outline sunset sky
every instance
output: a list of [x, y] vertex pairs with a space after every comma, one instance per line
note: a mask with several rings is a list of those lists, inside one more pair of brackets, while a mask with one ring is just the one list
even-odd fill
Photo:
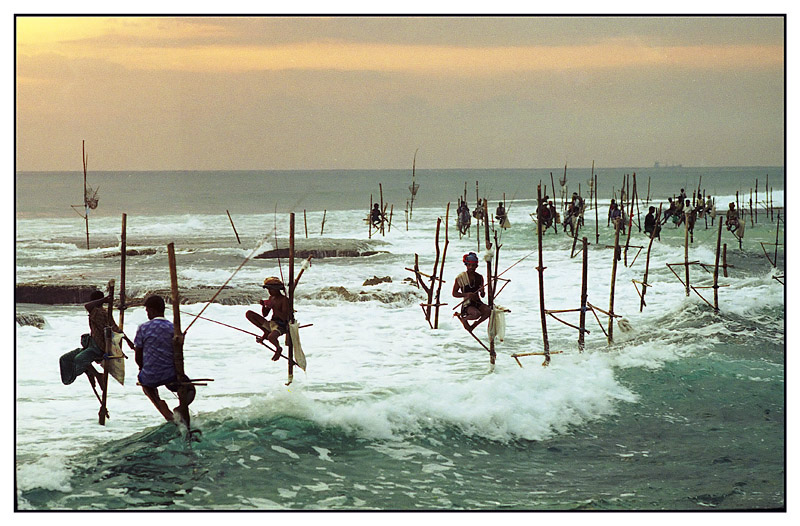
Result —
[[784, 19], [779, 17], [289, 17], [166, 18], [16, 17], [16, 170], [81, 170], [81, 140], [86, 141], [90, 170], [360, 169], [409, 168], [416, 149], [418, 168], [543, 168], [559, 166], [652, 166], [654, 162], [697, 166], [784, 165]]

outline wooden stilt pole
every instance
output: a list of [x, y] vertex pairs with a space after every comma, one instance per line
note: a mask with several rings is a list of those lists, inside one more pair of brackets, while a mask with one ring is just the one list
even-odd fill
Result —
[[[633, 195], [632, 193], [633, 202], [635, 202], [637, 211], [637, 223], [638, 231], [640, 232], [642, 231], [641, 227], [640, 210], [639, 203], [638, 190], [636, 180], [636, 175], [637, 174], [633, 173]], [[633, 203], [631, 206], [631, 211], [633, 208]]]
[[770, 187], [770, 213], [771, 221], [774, 221], [774, 208], [773, 191], [773, 187]]
[[646, 206], [649, 206], [650, 196], [650, 188], [651, 178], [649, 175], [648, 180], [648, 186], [647, 193]]
[[[449, 213], [450, 203], [448, 202], [446, 210], [445, 225], [445, 238], [441, 261], [441, 266], [439, 270], [439, 281], [435, 297], [435, 303], [434, 328], [438, 330], [439, 311], [441, 303], [441, 289], [444, 281], [443, 278], [444, 266], [446, 254], [449, 243], [449, 237], [448, 233], [449, 227]], [[431, 283], [431, 288], [433, 287], [433, 283]], [[437, 243], [437, 249], [438, 247], [438, 241]]]
[[596, 220], [596, 244], [600, 243], [599, 242], [599, 214], [597, 197], [598, 193], [598, 185], [597, 174], [594, 174], [594, 200]]
[[108, 294], [110, 298], [108, 308], [108, 324], [104, 329], [104, 336], [105, 340], [104, 345], [104, 356], [102, 364], [103, 370], [102, 376], [104, 388], [102, 393], [101, 406], [98, 414], [100, 425], [105, 425], [105, 421], [108, 415], [107, 408], [107, 397], [109, 385], [109, 375], [108, 371], [110, 366], [109, 355], [111, 351], [112, 341], [112, 334], [113, 315], [114, 293], [115, 280], [108, 281]]
[[[479, 254], [481, 250], [481, 242], [480, 227], [481, 219], [480, 214], [476, 218], [476, 230], [477, 250]], [[479, 183], [480, 182], [476, 181], [476, 200], [477, 204], [476, 206], [476, 210], [481, 207], [481, 200], [479, 196]], [[483, 216], [484, 222], [488, 220], [488, 217]]]
[[[295, 323], [294, 308], [294, 300], [295, 286], [294, 273], [295, 251], [295, 215], [292, 211], [289, 218], [290, 223], [289, 228], [290, 232], [289, 237], [289, 285], [288, 292], [289, 314], [289, 323]], [[293, 379], [294, 355], [294, 349], [293, 342], [289, 334], [287, 338], [288, 372], [288, 380], [286, 385], [292, 384]]]
[[[493, 309], [494, 295], [494, 280], [492, 271], [491, 260], [487, 261], [487, 272], [486, 281], [488, 301], [488, 305], [490, 309]], [[485, 247], [487, 252], [492, 249], [492, 245], [489, 233], [489, 222], [488, 201], [484, 197], [483, 202], [484, 217], [486, 218], [484, 222], [485, 240]], [[490, 364], [494, 365], [496, 360], [496, 355], [494, 345], [494, 338], [490, 338], [489, 346], [490, 360]]]
[[[173, 360], [177, 378], [182, 382], [186, 379], [184, 365], [184, 357], [183, 353], [185, 336], [182, 330], [181, 325], [180, 298], [177, 277], [177, 273], [174, 243], [169, 243], [167, 247], [170, 272], [171, 294], [171, 300], [173, 311], [173, 319], [174, 331], [172, 343], [173, 345]], [[179, 401], [179, 415], [189, 431], [191, 437], [190, 418], [188, 406], [183, 407], [188, 387], [188, 385], [181, 384], [178, 391]]]
[[306, 209], [304, 209], [304, 223], [305, 233], [305, 237], [308, 238], [308, 233], [307, 218]]
[[368, 238], [371, 239], [372, 223], [373, 198], [373, 194], [370, 194], [370, 201], [369, 210], [367, 218], [368, 228], [369, 228], [368, 233]]
[[659, 205], [659, 209], [656, 215], [655, 222], [655, 226], [653, 231], [650, 235], [650, 239], [647, 252], [645, 271], [642, 283], [642, 290], [640, 302], [640, 312], [642, 312], [645, 305], [646, 307], [645, 297], [648, 286], [649, 265], [651, 249], [654, 239], [658, 236], [658, 232], [660, 229], [660, 217], [662, 209], [662, 205]]
[[728, 276], [727, 267], [728, 269], [727, 260], [727, 244], [723, 244], [723, 276], [727, 278]]
[[[545, 366], [549, 365], [550, 359], [549, 341], [548, 339], [546, 317], [544, 287], [544, 279], [543, 275], [545, 268], [543, 263], [542, 230], [543, 219], [541, 215], [542, 207], [539, 207], [539, 212], [537, 220], [538, 265], [539, 301], [543, 343], [543, 348], [545, 359], [542, 365]], [[541, 186], [538, 189], [538, 203], [542, 201]], [[566, 173], [566, 165], [565, 167], [565, 175]]]
[[778, 214], [778, 220], [776, 224], [776, 235], [775, 250], [773, 262], [773, 267], [777, 269], [777, 257], [778, 249], [779, 237], [780, 215], [780, 211]]
[[579, 317], [579, 329], [578, 344], [579, 352], [583, 353], [585, 346], [584, 338], [585, 328], [585, 320], [587, 305], [587, 288], [588, 284], [587, 280], [588, 272], [588, 244], [587, 237], [582, 237], [583, 249], [582, 274], [581, 305]]
[[327, 210], [325, 209], [324, 211], [321, 227], [320, 235], [322, 235], [324, 231], [324, 226], [326, 218], [326, 214]]
[[87, 251], [90, 247], [89, 238], [89, 222], [88, 224], [89, 207], [87, 199], [87, 157], [85, 153], [85, 141], [82, 141], [82, 149], [83, 171], [84, 176], [83, 180], [84, 192], [83, 196], [84, 206], [84, 213], [86, 236], [86, 245]]
[[390, 208], [390, 212], [388, 222], [388, 232], [391, 232], [392, 219], [393, 215], [393, 203]]
[[118, 326], [122, 329], [124, 325], [124, 315], [126, 307], [125, 285], [126, 283], [126, 253], [127, 249], [126, 228], [126, 222], [127, 216], [124, 212], [122, 215], [121, 238], [121, 262], [120, 279], [121, 283], [120, 290], [119, 322]]
[[754, 225], [753, 206], [753, 196], [752, 187], [750, 190], [749, 208], [749, 212], [751, 223], [751, 227], [755, 226]]
[[607, 334], [607, 340], [610, 345], [613, 341], [614, 301], [616, 276], [618, 255], [620, 250], [619, 241], [619, 234], [620, 226], [622, 222], [622, 218], [621, 218], [615, 222], [615, 232], [614, 253], [612, 265], [611, 288], [610, 293], [609, 316], [609, 324]]
[[239, 244], [241, 244], [241, 242], [233, 221], [231, 216], [228, 210], [226, 210], [226, 212], [228, 216], [236, 237]]
[[380, 229], [381, 235], [385, 235], [384, 222], [385, 224], [384, 217], [384, 207], [383, 200], [382, 183], [379, 183], [380, 201], [381, 218], [380, 219]]
[[684, 212], [685, 232], [685, 260], [684, 264], [685, 268], [685, 292], [687, 297], [690, 296], [689, 266], [688, 250], [689, 242], [689, 211]]
[[719, 271], [720, 251], [722, 224], [721, 220], [718, 226], [718, 234], [716, 248], [715, 264], [714, 275], [713, 290], [714, 294], [714, 310], [718, 312], [719, 311], [718, 294], [718, 290], [719, 286], [718, 283]]
[[755, 198], [756, 202], [755, 215], [755, 222], [758, 223], [758, 178], [756, 178], [755, 189]]

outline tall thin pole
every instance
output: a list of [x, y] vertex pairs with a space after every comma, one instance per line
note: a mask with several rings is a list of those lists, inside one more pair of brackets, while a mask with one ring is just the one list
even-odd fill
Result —
[[179, 378], [184, 374], [183, 339], [184, 337], [181, 326], [180, 309], [180, 298], [178, 286], [177, 273], [174, 243], [168, 243], [168, 259], [170, 270], [171, 296], [171, 300], [173, 311], [173, 323], [174, 327], [173, 348], [173, 356], [176, 373]]
[[622, 219], [620, 218], [615, 221], [615, 232], [614, 253], [612, 265], [611, 288], [610, 293], [609, 316], [609, 325], [607, 333], [607, 338], [610, 345], [613, 341], [613, 332], [614, 304], [615, 288], [618, 254], [620, 249], [619, 244], [619, 232]]
[[[492, 272], [492, 260], [487, 260], [487, 269], [486, 284], [488, 296], [488, 305], [492, 310], [494, 307], [494, 286]], [[485, 247], [487, 252], [492, 249], [492, 245], [489, 233], [489, 221], [488, 202], [485, 197], [483, 200], [485, 243]], [[496, 356], [494, 345], [494, 338], [490, 338], [489, 353], [490, 351], [490, 364], [495, 364]]]
[[[545, 306], [544, 283], [543, 275], [544, 271], [542, 241], [542, 229], [543, 219], [541, 213], [543, 207], [538, 207], [537, 228], [538, 250], [538, 266], [539, 300], [541, 323], [542, 327], [543, 347], [545, 359], [544, 365], [549, 364], [550, 360], [549, 342], [548, 337], [547, 330]], [[537, 189], [539, 204], [542, 201], [541, 186], [540, 184]]]
[[87, 158], [85, 152], [85, 141], [82, 141], [82, 149], [83, 171], [83, 182], [84, 192], [83, 196], [85, 213], [84, 216], [85, 221], [86, 239], [86, 245], [87, 251], [90, 247], [89, 240], [89, 225], [88, 221], [89, 211], [89, 205], [87, 199]]
[[582, 274], [581, 305], [579, 317], [579, 331], [578, 344], [579, 352], [582, 353], [585, 347], [584, 339], [586, 311], [588, 298], [587, 297], [588, 255], [588, 244], [587, 237], [582, 237], [583, 249]]
[[662, 205], [659, 205], [659, 209], [656, 217], [654, 229], [651, 233], [647, 253], [645, 271], [643, 281], [640, 303], [640, 311], [641, 313], [645, 304], [645, 296], [648, 285], [649, 265], [652, 245], [657, 233], [658, 229], [660, 229], [660, 218], [662, 207]]
[[99, 415], [99, 425], [105, 425], [105, 421], [107, 413], [107, 397], [109, 385], [109, 368], [110, 366], [109, 355], [111, 351], [112, 340], [111, 336], [113, 321], [114, 287], [115, 283], [113, 279], [108, 282], [109, 297], [108, 314], [108, 324], [104, 329], [105, 346], [103, 361], [103, 385], [105, 386], [103, 390]]
[[719, 312], [718, 299], [718, 284], [719, 270], [720, 252], [722, 224], [722, 221], [720, 221], [718, 227], [718, 235], [717, 240], [715, 261], [714, 278], [713, 288], [714, 296], [714, 310]]
[[777, 259], [778, 247], [779, 237], [780, 215], [780, 211], [778, 214], [778, 220], [776, 224], [776, 235], [775, 250], [773, 262], [773, 266], [777, 269]]
[[684, 211], [685, 232], [685, 260], [684, 264], [685, 268], [685, 275], [686, 279], [685, 284], [685, 291], [687, 298], [690, 294], [689, 267], [688, 249], [689, 243], [689, 227], [688, 223], [689, 219], [689, 211], [685, 212]]
[[[446, 253], [449, 243], [449, 238], [448, 234], [449, 226], [449, 215], [450, 203], [448, 202], [446, 210], [445, 225], [445, 238], [441, 261], [441, 266], [439, 270], [439, 279], [435, 299], [436, 307], [435, 305], [434, 328], [438, 328], [439, 313], [441, 293], [441, 290], [443, 282], [443, 276]], [[438, 239], [437, 241], [437, 252], [438, 250]]]
[[[293, 211], [290, 215], [289, 261], [289, 287], [288, 292], [289, 314], [289, 323], [295, 323], [293, 304], [295, 287], [294, 272], [295, 246], [295, 215]], [[287, 347], [288, 363], [288, 382], [291, 383], [293, 376], [294, 355], [293, 348], [293, 343], [290, 335]]]
[[126, 274], [126, 253], [127, 249], [126, 230], [126, 222], [127, 216], [124, 212], [122, 215], [121, 238], [121, 263], [120, 278], [121, 284], [120, 288], [119, 325], [120, 329], [123, 329], [124, 323], [124, 317], [126, 306], [125, 302], [126, 298], [125, 294]]
[[599, 216], [597, 196], [598, 194], [598, 186], [597, 173], [594, 176], [594, 198], [595, 204], [596, 226], [596, 244], [599, 243]]

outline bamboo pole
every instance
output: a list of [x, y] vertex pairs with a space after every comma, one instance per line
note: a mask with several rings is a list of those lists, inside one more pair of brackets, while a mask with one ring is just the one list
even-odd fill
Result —
[[[545, 359], [543, 366], [547, 366], [550, 361], [549, 343], [547, 329], [545, 305], [544, 286], [544, 279], [543, 274], [545, 268], [543, 262], [542, 233], [542, 226], [543, 220], [541, 216], [541, 212], [542, 208], [540, 206], [537, 221], [538, 264], [537, 268], [539, 288], [539, 300], [541, 323], [542, 328], [543, 348]], [[541, 191], [541, 185], [538, 188], [538, 200], [540, 203], [542, 198]], [[566, 165], [565, 167], [565, 176], [566, 174]]]
[[409, 200], [406, 200], [405, 216], [405, 220], [406, 230], [407, 232], [409, 229]]
[[[434, 321], [434, 328], [438, 330], [439, 311], [442, 285], [444, 281], [443, 279], [444, 265], [446, 254], [449, 243], [449, 238], [448, 234], [449, 228], [449, 215], [450, 203], [448, 202], [446, 210], [445, 227], [445, 238], [441, 262], [441, 266], [439, 270], [439, 281], [435, 297], [436, 303]], [[432, 289], [433, 284], [432, 282], [431, 287]], [[437, 249], [438, 247], [438, 241], [437, 243]]]
[[649, 206], [650, 196], [650, 188], [651, 178], [652, 177], [648, 176], [648, 185], [646, 202], [646, 206]]
[[304, 209], [304, 223], [305, 233], [305, 237], [308, 238], [308, 229], [307, 220], [306, 209]]
[[228, 210], [226, 210], [228, 217], [234, 231], [238, 243], [241, 244], [241, 242], [233, 221], [231, 216]]
[[171, 299], [173, 311], [173, 323], [174, 327], [173, 348], [173, 358], [177, 376], [179, 377], [184, 374], [183, 342], [184, 336], [181, 328], [180, 309], [180, 299], [178, 285], [174, 243], [168, 243], [168, 258], [170, 270], [171, 292]]
[[718, 283], [719, 272], [720, 250], [722, 226], [722, 221], [719, 222], [718, 229], [718, 235], [717, 239], [715, 260], [714, 277], [713, 287], [714, 297], [714, 308], [715, 312], [719, 312], [718, 295], [718, 290], [719, 286]]
[[614, 252], [612, 264], [611, 289], [610, 292], [609, 317], [609, 324], [607, 334], [607, 339], [610, 345], [613, 341], [614, 300], [615, 292], [615, 288], [617, 265], [618, 256], [617, 255], [620, 249], [619, 244], [619, 234], [620, 226], [622, 222], [622, 218], [621, 218], [615, 222], [615, 233]]
[[588, 272], [588, 244], [587, 237], [582, 237], [583, 247], [582, 276], [581, 299], [581, 305], [579, 319], [580, 330], [579, 328], [578, 344], [579, 352], [582, 353], [585, 347], [584, 337], [585, 327], [585, 320], [587, 304], [587, 290], [588, 284], [587, 280]]
[[369, 226], [368, 229], [368, 238], [371, 239], [372, 223], [372, 218], [373, 200], [373, 196], [374, 195], [370, 194], [370, 201], [369, 210], [367, 218], [367, 222]]
[[320, 235], [322, 235], [324, 231], [324, 226], [326, 217], [326, 213], [327, 211], [325, 208], [324, 212], [321, 227]]
[[[480, 253], [481, 249], [481, 240], [480, 231], [481, 213], [476, 218], [476, 234], [477, 248], [477, 252]], [[479, 196], [479, 183], [477, 180], [475, 185], [476, 191], [476, 211], [481, 205], [481, 200]], [[484, 222], [488, 219], [484, 216]]]
[[755, 215], [755, 222], [758, 223], [758, 178], [756, 178], [755, 189], [755, 198], [756, 202]]
[[753, 192], [751, 187], [750, 191], [749, 208], [750, 208], [749, 212], [751, 223], [751, 227], [755, 226], [754, 225], [753, 208], [753, 196], [752, 194]]
[[[295, 323], [294, 310], [294, 296], [295, 288], [294, 273], [295, 251], [295, 215], [292, 211], [289, 218], [290, 223], [289, 228], [290, 232], [289, 237], [289, 287], [288, 292], [289, 314], [289, 323]], [[286, 385], [292, 384], [293, 379], [294, 355], [293, 342], [289, 334], [287, 347], [288, 365], [288, 380]]]
[[392, 219], [393, 215], [393, 203], [390, 208], [390, 211], [388, 223], [388, 232], [391, 232]]
[[108, 314], [108, 324], [104, 328], [104, 344], [105, 350], [102, 364], [103, 370], [102, 379], [103, 377], [103, 389], [100, 409], [98, 414], [100, 425], [105, 425], [105, 421], [108, 416], [107, 407], [107, 397], [109, 385], [109, 375], [108, 371], [110, 365], [109, 356], [112, 344], [111, 328], [113, 324], [113, 316], [114, 290], [115, 282], [113, 279], [108, 282], [108, 293], [109, 297]]
[[771, 221], [774, 221], [774, 208], [773, 191], [773, 187], [770, 187], [770, 211]]
[[[639, 201], [638, 190], [636, 180], [636, 175], [634, 171], [633, 176], [633, 200], [636, 204], [637, 214], [637, 224], [638, 232], [642, 231], [641, 227], [641, 223]], [[631, 212], [633, 208], [633, 202], [631, 206]]]

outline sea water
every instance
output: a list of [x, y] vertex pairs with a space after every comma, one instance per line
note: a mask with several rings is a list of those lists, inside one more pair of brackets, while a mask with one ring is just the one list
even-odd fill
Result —
[[[99, 404], [84, 378], [67, 387], [60, 383], [58, 356], [77, 347], [88, 326], [83, 305], [16, 305], [17, 312], [42, 315], [45, 327], [15, 326], [15, 505], [21, 510], [707, 510], [775, 509], [785, 507], [785, 316], [783, 208], [776, 269], [764, 254], [774, 255], [778, 212], [769, 218], [762, 204], [767, 173], [775, 207], [783, 207], [783, 167], [760, 168], [598, 169], [599, 211], [587, 210], [581, 236], [588, 237], [588, 302], [603, 311], [609, 308], [614, 234], [607, 221], [608, 202], [626, 174], [636, 173], [639, 198], [657, 205], [684, 188], [714, 195], [720, 215], [737, 196], [745, 204], [758, 177], [758, 224], [748, 221], [742, 246], [723, 228], [729, 276], [720, 271], [719, 313], [682, 284], [685, 256], [685, 230], [668, 223], [650, 250], [645, 308], [639, 307], [649, 239], [634, 225], [625, 259], [617, 265], [614, 309], [631, 327], [614, 323], [612, 344], [607, 340], [608, 316], [587, 312], [584, 353], [578, 352], [578, 330], [546, 317], [551, 363], [544, 368], [542, 355], [513, 358], [511, 354], [543, 351], [536, 228], [531, 219], [538, 184], [560, 197], [563, 169], [545, 170], [416, 170], [419, 191], [410, 214], [406, 212], [412, 171], [236, 172], [88, 172], [88, 183], [98, 191], [99, 207], [89, 213], [90, 248], [86, 248], [85, 221], [69, 206], [82, 202], [82, 172], [16, 174], [16, 283], [88, 284], [103, 288], [109, 279], [120, 280], [121, 214], [127, 214], [127, 249], [153, 249], [127, 258], [126, 289], [128, 297], [170, 288], [166, 244], [175, 243], [179, 286], [184, 289], [208, 288], [206, 301], [181, 306], [184, 329], [226, 281], [230, 290], [259, 295], [265, 276], [289, 277], [287, 260], [249, 258], [287, 240], [290, 212], [294, 212], [296, 240], [374, 240], [378, 254], [363, 257], [312, 259], [296, 290], [295, 307], [308, 368], [287, 385], [287, 361], [272, 362], [243, 315], [257, 304], [208, 305], [202, 316], [242, 330], [197, 318], [186, 334], [185, 369], [192, 378], [212, 378], [191, 405], [192, 427], [203, 431], [200, 442], [187, 442], [175, 426], [165, 422], [136, 384], [137, 368], [129, 348], [124, 387], [112, 381], [108, 396], [109, 421], [97, 425]], [[507, 308], [505, 340], [496, 342], [497, 365], [453, 316], [458, 301], [450, 295], [464, 252], [477, 251], [485, 275], [483, 231], [460, 237], [455, 226], [455, 206], [465, 191], [471, 209], [476, 202], [476, 181], [492, 212], [504, 197], [512, 227], [498, 232], [499, 268], [508, 283], [495, 302]], [[573, 239], [558, 230], [543, 236], [545, 309], [575, 309], [580, 306], [582, 253], [572, 257]], [[407, 281], [417, 255], [421, 272], [433, 272], [437, 219], [441, 218], [439, 249], [446, 248], [438, 327], [432, 330], [421, 307], [428, 295]], [[700, 218], [689, 247], [691, 286], [712, 285], [718, 223]], [[364, 219], [371, 202], [382, 202], [392, 214], [391, 230], [370, 232]], [[589, 196], [590, 169], [569, 169], [564, 190]], [[123, 328], [130, 337], [147, 318], [143, 307], [127, 308]], [[577, 312], [556, 315], [577, 326]], [[362, 284], [374, 276], [392, 279], [377, 285]], [[474, 334], [488, 345], [485, 323]], [[696, 289], [713, 304], [713, 288]], [[171, 408], [178, 401], [161, 389]]]

